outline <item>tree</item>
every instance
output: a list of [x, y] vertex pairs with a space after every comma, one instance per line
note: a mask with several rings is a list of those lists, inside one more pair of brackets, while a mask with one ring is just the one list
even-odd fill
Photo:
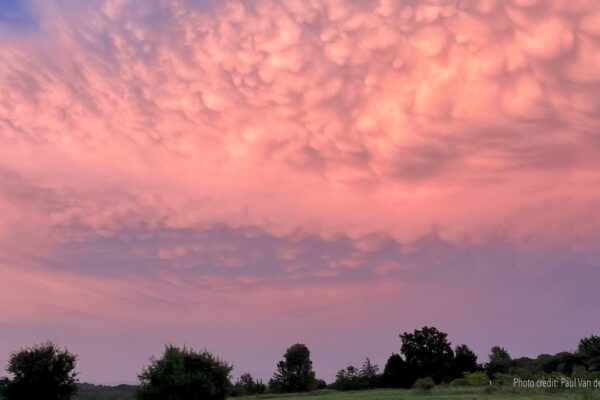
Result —
[[383, 374], [383, 383], [386, 387], [397, 388], [408, 388], [412, 386], [415, 380], [414, 374], [412, 372], [409, 365], [405, 362], [399, 354], [393, 353], [388, 359], [385, 366]]
[[485, 367], [486, 372], [490, 378], [494, 378], [498, 374], [505, 374], [509, 372], [511, 368], [512, 364], [512, 360], [507, 350], [502, 347], [494, 346], [491, 350], [489, 357], [489, 361]]
[[418, 377], [431, 377], [437, 384], [451, 375], [451, 366], [454, 356], [451, 346], [447, 339], [447, 334], [440, 331], [433, 327], [424, 326], [421, 330], [416, 330], [412, 333], [405, 333], [400, 335], [402, 342], [401, 351], [404, 356], [406, 361], [416, 372]]
[[454, 358], [452, 367], [453, 371], [453, 378], [458, 378], [462, 377], [466, 373], [471, 373], [477, 371], [479, 367], [477, 363], [477, 356], [467, 345], [463, 344], [456, 347], [454, 353]]
[[320, 390], [328, 388], [326, 387], [328, 386], [326, 381], [322, 379], [316, 379], [315, 384], [317, 390]]
[[262, 394], [266, 392], [266, 386], [259, 380], [255, 380], [250, 373], [243, 373], [234, 385], [233, 387], [232, 396], [244, 396], [249, 395]]
[[152, 358], [149, 366], [139, 375], [140, 387], [136, 395], [137, 400], [224, 400], [228, 389], [231, 385], [229, 378], [232, 366], [206, 351], [196, 352], [192, 349], [175, 347], [169, 344], [160, 359]]
[[359, 377], [359, 371], [355, 366], [350, 365], [345, 369], [340, 370], [336, 375], [336, 380], [333, 385], [335, 389], [344, 391], [347, 390], [357, 390], [361, 389], [361, 383]]
[[4, 396], [7, 400], [29, 400], [33, 399], [56, 400], [69, 400], [77, 393], [77, 377], [76, 366], [77, 356], [70, 353], [66, 350], [61, 350], [51, 342], [21, 349], [10, 356], [7, 370], [11, 377], [4, 380], [2, 386], [4, 386], [2, 391]]
[[358, 375], [360, 380], [362, 384], [365, 388], [375, 388], [379, 386], [380, 378], [379, 370], [379, 366], [375, 364], [372, 364], [369, 358], [366, 359], [361, 368]]
[[316, 385], [315, 376], [310, 358], [310, 352], [306, 345], [297, 343], [287, 349], [283, 359], [277, 365], [277, 369], [269, 385], [271, 390], [285, 392], [304, 392], [314, 390]]
[[568, 352], [562, 352], [555, 355], [558, 361], [557, 372], [570, 376], [572, 374], [574, 367], [578, 361], [578, 356], [572, 353]]
[[591, 335], [592, 336], [581, 339], [577, 351], [577, 355], [581, 360], [581, 361], [588, 371], [600, 371], [600, 336]]

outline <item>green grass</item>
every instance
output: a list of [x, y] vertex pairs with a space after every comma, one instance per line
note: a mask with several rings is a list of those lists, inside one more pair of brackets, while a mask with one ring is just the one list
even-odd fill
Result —
[[495, 389], [491, 390], [487, 388], [463, 388], [437, 387], [428, 392], [413, 390], [384, 389], [348, 392], [326, 390], [303, 394], [270, 395], [250, 396], [239, 399], [248, 400], [253, 399], [312, 400], [489, 400], [506, 400], [510, 399], [525, 400], [600, 400], [600, 390], [589, 390], [585, 391], [565, 390], [553, 392], [538, 390]]
[[[428, 392], [414, 390], [384, 389], [343, 392], [332, 390], [323, 390], [301, 394], [268, 394], [257, 396], [250, 396], [238, 398], [231, 397], [227, 400], [355, 400], [510, 400], [600, 400], [600, 389], [592, 390], [571, 390], [565, 389], [553, 392], [540, 389], [524, 389], [502, 388], [497, 389], [470, 387], [460, 387], [438, 386]], [[131, 395], [100, 387], [96, 387], [97, 393], [87, 392], [81, 393], [76, 400], [128, 400], [133, 399]]]

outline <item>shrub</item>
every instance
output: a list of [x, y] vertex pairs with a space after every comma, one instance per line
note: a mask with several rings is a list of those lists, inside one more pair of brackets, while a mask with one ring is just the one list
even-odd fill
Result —
[[416, 380], [413, 386], [416, 389], [427, 391], [431, 390], [435, 385], [435, 383], [433, 379], [429, 377], [424, 377], [426, 378], [420, 378]]
[[328, 385], [327, 384], [325, 380], [321, 379], [316, 379], [315, 383], [317, 391], [318, 390], [326, 389]]
[[232, 396], [242, 396], [251, 395], [262, 394], [266, 392], [266, 385], [263, 384], [261, 380], [255, 380], [250, 373], [245, 373], [241, 375], [241, 376], [233, 386], [231, 393]]
[[185, 347], [183, 349], [169, 345], [165, 349], [163, 356], [159, 359], [151, 359], [151, 364], [139, 375], [140, 387], [136, 395], [137, 400], [224, 400], [231, 384], [228, 377], [233, 367], [206, 351], [196, 352]]
[[465, 385], [470, 386], [485, 386], [489, 385], [489, 380], [487, 375], [483, 372], [477, 372], [473, 373], [469, 373], [465, 374], [464, 381], [465, 381]]

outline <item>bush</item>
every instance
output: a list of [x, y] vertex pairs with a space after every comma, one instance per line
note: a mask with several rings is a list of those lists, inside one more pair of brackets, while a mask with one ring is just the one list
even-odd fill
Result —
[[487, 375], [483, 372], [477, 372], [473, 373], [469, 373], [465, 374], [464, 381], [466, 386], [488, 386], [489, 384], [489, 380]]
[[238, 396], [242, 396], [262, 394], [266, 392], [266, 385], [260, 380], [255, 380], [250, 373], [244, 373], [233, 386], [232, 390], [230, 394], [235, 397]]
[[435, 385], [435, 383], [433, 379], [429, 377], [424, 377], [426, 378], [420, 378], [416, 380], [413, 386], [416, 389], [427, 391], [431, 390]]
[[28, 400], [33, 399], [56, 400], [69, 400], [77, 393], [77, 374], [75, 370], [77, 357], [66, 350], [60, 350], [51, 342], [19, 350], [11, 355], [7, 369], [13, 379], [3, 379], [2, 396], [8, 400]]
[[326, 389], [328, 385], [327, 384], [325, 380], [321, 379], [316, 379], [315, 383], [317, 391], [318, 390]]
[[467, 386], [466, 382], [465, 382], [464, 378], [457, 378], [459, 379], [454, 379], [454, 380], [450, 382], [450, 386], [457, 387], [462, 387]]
[[185, 347], [183, 349], [169, 345], [165, 349], [163, 356], [159, 359], [151, 359], [151, 364], [139, 375], [140, 387], [136, 395], [137, 400], [224, 400], [231, 385], [229, 378], [232, 366], [217, 358], [206, 351], [196, 352]]

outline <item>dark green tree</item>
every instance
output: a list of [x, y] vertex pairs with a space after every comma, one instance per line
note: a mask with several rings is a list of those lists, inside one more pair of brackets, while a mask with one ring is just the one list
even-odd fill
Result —
[[255, 380], [250, 373], [243, 373], [233, 386], [232, 396], [244, 396], [251, 395], [262, 394], [266, 392], [266, 386], [259, 380]]
[[2, 393], [6, 400], [30, 400], [34, 399], [55, 400], [69, 400], [77, 393], [77, 378], [76, 365], [77, 357], [66, 350], [59, 349], [55, 344], [49, 342], [25, 348], [13, 353], [10, 357], [7, 369], [10, 377], [4, 380]]
[[592, 371], [600, 371], [600, 336], [592, 335], [592, 336], [581, 339], [576, 353], [587, 370]]
[[367, 357], [358, 374], [360, 382], [365, 389], [378, 387], [380, 385], [380, 381], [379, 366], [371, 362]]
[[454, 359], [452, 363], [453, 378], [458, 378], [462, 377], [466, 373], [476, 372], [479, 368], [476, 355], [467, 345], [463, 344], [456, 347], [454, 353]]
[[416, 372], [418, 377], [430, 377], [437, 383], [450, 378], [451, 374], [451, 370], [454, 354], [450, 344], [447, 339], [447, 334], [438, 330], [434, 327], [425, 326], [420, 330], [416, 330], [412, 333], [406, 332], [400, 335], [402, 342], [401, 351], [410, 367]]
[[394, 388], [408, 388], [412, 386], [416, 378], [410, 367], [402, 358], [399, 354], [393, 353], [388, 359], [385, 366], [382, 379], [384, 386]]
[[486, 372], [490, 378], [494, 378], [498, 374], [505, 374], [509, 372], [511, 368], [513, 363], [511, 358], [507, 350], [502, 347], [493, 346], [489, 355], [489, 360], [485, 367]]
[[354, 366], [350, 365], [345, 369], [340, 370], [336, 375], [336, 380], [333, 385], [335, 389], [344, 391], [351, 390], [358, 390], [362, 389], [362, 383], [359, 375], [360, 371]]
[[555, 355], [555, 356], [558, 361], [557, 372], [570, 376], [572, 374], [574, 367], [578, 362], [578, 358], [575, 354], [568, 352], [562, 352]]
[[140, 400], [224, 400], [228, 390], [231, 386], [229, 376], [232, 366], [206, 351], [196, 352], [192, 349], [176, 347], [168, 344], [165, 349], [162, 357], [158, 359], [152, 358], [149, 366], [139, 375], [140, 387], [135, 397]]
[[306, 345], [297, 343], [287, 349], [283, 359], [277, 365], [277, 370], [269, 384], [271, 391], [292, 392], [304, 392], [314, 390], [316, 386], [315, 375], [310, 357], [310, 352]]

